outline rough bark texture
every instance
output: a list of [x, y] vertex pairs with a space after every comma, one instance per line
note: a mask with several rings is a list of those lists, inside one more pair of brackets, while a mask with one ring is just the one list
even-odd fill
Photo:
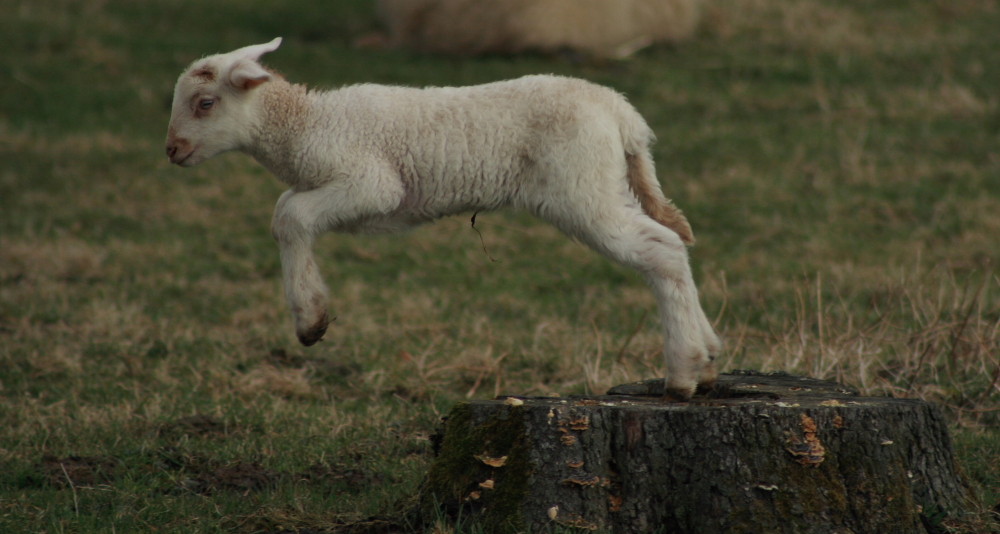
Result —
[[911, 533], [936, 532], [934, 525], [946, 517], [962, 514], [970, 505], [971, 493], [956, 469], [945, 423], [936, 406], [917, 400], [861, 397], [838, 384], [789, 376], [745, 372], [722, 376], [715, 390], [688, 403], [665, 403], [659, 396], [660, 380], [617, 387], [604, 396], [556, 398], [508, 398], [459, 404], [448, 416], [438, 455], [430, 470], [421, 498], [425, 515], [451, 514], [479, 524], [486, 532], [544, 532], [565, 528], [621, 533]]

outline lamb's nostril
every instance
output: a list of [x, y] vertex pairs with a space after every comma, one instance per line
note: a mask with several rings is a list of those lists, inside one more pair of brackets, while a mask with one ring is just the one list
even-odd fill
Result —
[[168, 145], [166, 148], [166, 154], [169, 158], [173, 158], [177, 152], [177, 147], [173, 145]]

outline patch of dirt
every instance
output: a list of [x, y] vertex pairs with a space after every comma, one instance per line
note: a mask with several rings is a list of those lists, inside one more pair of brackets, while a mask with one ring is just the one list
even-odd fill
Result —
[[[299, 472], [285, 472], [269, 469], [256, 462], [240, 461], [226, 463], [200, 454], [187, 452], [174, 447], [165, 447], [158, 450], [147, 460], [146, 469], [173, 471], [171, 488], [164, 488], [167, 493], [188, 492], [208, 496], [222, 492], [235, 492], [245, 495], [255, 492], [274, 489], [279, 483], [290, 481], [325, 488], [336, 494], [360, 492], [373, 485], [387, 482], [387, 477], [382, 473], [343, 463], [330, 464], [316, 463]], [[123, 467], [119, 459], [107, 456], [77, 456], [59, 457], [47, 455], [38, 462], [32, 484], [44, 484], [64, 489], [112, 484]], [[264, 516], [243, 519], [234, 531], [279, 534], [399, 534], [414, 531], [405, 525], [407, 519], [376, 517], [347, 521], [341, 518], [327, 518], [320, 522], [307, 521], [288, 531], [288, 517], [278, 522]], [[218, 430], [218, 422], [208, 418], [195, 417], [184, 419], [180, 427], [191, 428], [193, 432], [213, 432]]]
[[155, 463], [156, 468], [168, 471], [180, 471], [180, 476], [176, 478], [178, 485], [174, 490], [180, 489], [203, 495], [210, 495], [220, 491], [235, 491], [245, 493], [273, 488], [282, 478], [282, 473], [263, 467], [259, 463], [238, 461], [226, 463], [197, 454], [188, 453], [172, 447], [166, 447], [157, 451]]
[[270, 489], [284, 480], [324, 487], [336, 492], [358, 492], [372, 485], [384, 482], [385, 478], [381, 473], [341, 464], [316, 463], [302, 471], [293, 473], [271, 470], [255, 462], [240, 461], [225, 463], [196, 454], [189, 454], [169, 446], [158, 451], [157, 467], [168, 471], [181, 471], [180, 488], [200, 494], [207, 495], [220, 491], [234, 491], [245, 493]]
[[[361, 492], [373, 485], [387, 483], [387, 477], [383, 473], [344, 463], [316, 463], [301, 471], [291, 472], [270, 469], [257, 462], [239, 460], [224, 462], [201, 454], [188, 452], [176, 447], [163, 447], [152, 453], [138, 468], [150, 471], [171, 472], [169, 486], [163, 489], [168, 493], [179, 492], [191, 492], [201, 495], [210, 495], [220, 492], [236, 492], [244, 494], [273, 489], [282, 482], [304, 484], [337, 494]], [[47, 454], [36, 464], [35, 473], [26, 479], [26, 484], [51, 486], [61, 489], [113, 484], [124, 466], [119, 459], [107, 456], [82, 457], [78, 456], [58, 457]], [[207, 424], [203, 419], [196, 427], [206, 424], [209, 429], [216, 428], [214, 424]]]
[[263, 361], [278, 368], [293, 369], [305, 369], [311, 378], [318, 379], [323, 382], [347, 384], [351, 378], [363, 372], [363, 367], [356, 363], [345, 363], [318, 357], [307, 357], [297, 353], [291, 353], [281, 348], [270, 349], [268, 356]]
[[46, 454], [37, 465], [37, 469], [45, 483], [59, 488], [74, 487], [84, 487], [110, 483], [114, 481], [119, 465], [117, 458], [98, 456], [93, 457], [75, 456], [60, 458]]
[[164, 423], [154, 428], [157, 437], [172, 441], [187, 437], [200, 437], [213, 439], [237, 436], [253, 433], [255, 429], [251, 426], [228, 423], [215, 416], [203, 414], [195, 414]]
[[347, 486], [348, 490], [359, 491], [368, 486], [381, 483], [385, 480], [383, 474], [341, 465], [329, 465], [318, 463], [311, 466], [302, 472], [295, 475], [295, 479], [321, 485], [328, 485], [341, 484]]
[[199, 414], [195, 414], [166, 423], [160, 426], [157, 431], [159, 436], [168, 438], [172, 437], [193, 436], [222, 436], [228, 433], [226, 425], [218, 418], [209, 415]]
[[[242, 525], [236, 532], [251, 532], [267, 534], [407, 534], [420, 531], [412, 526], [408, 526], [397, 520], [375, 517], [357, 521], [332, 521], [321, 526], [303, 526], [299, 528], [291, 527], [271, 528], [265, 523], [273, 523], [267, 519], [260, 520], [263, 525], [250, 523]], [[281, 523], [288, 524], [287, 518]]]
[[185, 489], [204, 495], [210, 495], [219, 491], [234, 491], [246, 494], [253, 491], [258, 491], [272, 488], [280, 481], [281, 473], [266, 468], [255, 462], [237, 462], [231, 464], [206, 466], [206, 468], [192, 474], [192, 476], [183, 480], [182, 485]]

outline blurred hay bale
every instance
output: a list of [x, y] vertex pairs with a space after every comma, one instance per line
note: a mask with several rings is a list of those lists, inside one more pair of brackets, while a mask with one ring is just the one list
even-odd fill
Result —
[[690, 38], [698, 27], [701, 0], [498, 0], [486, 2], [479, 0], [378, 0], [379, 12], [389, 31], [391, 44], [424, 52], [463, 55], [473, 55], [487, 53], [517, 53], [527, 51], [553, 52], [571, 50], [599, 57], [625, 57], [644, 47], [657, 42], [679, 42]]

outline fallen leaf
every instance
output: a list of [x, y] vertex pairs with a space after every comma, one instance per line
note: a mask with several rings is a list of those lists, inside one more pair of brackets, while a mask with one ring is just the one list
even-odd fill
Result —
[[498, 468], [504, 466], [509, 456], [491, 457], [484, 454], [480, 455], [476, 455], [475, 458], [492, 467]]

